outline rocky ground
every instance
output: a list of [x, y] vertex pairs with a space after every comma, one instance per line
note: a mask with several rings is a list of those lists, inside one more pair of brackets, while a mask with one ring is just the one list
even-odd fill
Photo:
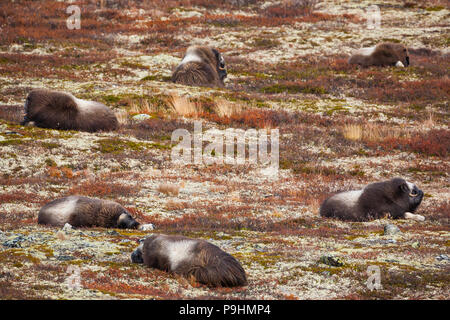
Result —
[[[77, 1], [81, 8], [81, 30], [70, 30], [66, 26], [65, 2], [19, 0], [0, 3], [0, 299], [217, 299], [449, 299], [450, 276], [449, 101], [449, 1], [377, 1], [381, 14], [381, 28], [367, 30], [366, 9], [373, 1], [319, 1], [314, 9], [281, 1], [106, 1], [102, 9], [96, 1]], [[130, 263], [130, 255], [140, 240], [152, 233], [178, 234], [208, 240], [235, 256], [244, 266], [250, 283], [242, 288], [209, 288], [177, 276]], [[172, 131], [183, 128], [194, 134], [194, 121], [201, 121], [204, 129], [279, 129], [279, 172], [258, 164], [176, 164], [171, 161]], [[417, 212], [427, 218], [424, 222], [384, 219], [367, 222], [344, 222], [318, 217], [320, 202], [337, 191], [357, 189], [369, 183], [400, 176], [417, 184], [426, 194]], [[100, 101], [113, 108], [122, 123], [116, 132], [85, 133], [20, 126], [26, 94], [36, 86], [68, 91], [80, 98]], [[154, 231], [112, 230], [97, 228], [64, 230], [36, 225], [39, 208], [55, 198], [75, 194], [115, 200], [127, 208], [140, 222], [154, 224]], [[202, 44], [217, 47], [226, 60], [229, 76], [223, 89], [195, 88], [170, 83], [170, 75], [183, 56], [187, 45]], [[411, 52], [410, 68], [360, 68], [346, 64], [353, 49], [382, 41], [403, 42]], [[366, 282], [374, 265], [380, 270], [382, 288], [370, 291]]]

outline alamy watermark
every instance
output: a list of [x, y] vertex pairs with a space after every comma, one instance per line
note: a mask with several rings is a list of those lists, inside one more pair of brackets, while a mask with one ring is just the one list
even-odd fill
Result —
[[367, 269], [367, 275], [369, 276], [367, 280], [366, 285], [369, 290], [378, 290], [382, 289], [381, 280], [381, 271], [379, 266], [374, 265], [370, 265]]
[[81, 10], [79, 6], [75, 5], [71, 5], [66, 9], [66, 13], [71, 15], [67, 18], [66, 23], [66, 25], [69, 30], [77, 30], [81, 29]]
[[[279, 167], [279, 129], [271, 129], [270, 133], [265, 129], [248, 129], [248, 130], [229, 128], [225, 130], [210, 129], [202, 133], [202, 121], [195, 121], [193, 136], [187, 129], [177, 129], [173, 132], [171, 137], [172, 143], [180, 142], [172, 148], [171, 157], [172, 162], [176, 164], [203, 164], [207, 165], [212, 164], [228, 164], [232, 165], [253, 164], [258, 164], [269, 167], [277, 171]], [[204, 142], [210, 143], [204, 147]]]
[[381, 12], [380, 8], [376, 5], [372, 5], [366, 8], [366, 13], [367, 29], [373, 30], [374, 29], [380, 29], [381, 27]]
[[67, 268], [66, 273], [70, 274], [69, 275], [65, 280], [65, 284], [67, 288], [67, 289], [75, 291], [77, 291], [81, 289], [81, 276], [80, 267], [71, 265]]

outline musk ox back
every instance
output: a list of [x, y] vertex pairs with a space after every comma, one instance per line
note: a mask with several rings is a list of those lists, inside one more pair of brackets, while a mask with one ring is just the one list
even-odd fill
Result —
[[407, 48], [401, 44], [395, 43], [391, 43], [387, 42], [385, 43], [381, 43], [374, 47], [360, 49], [351, 56], [348, 61], [351, 64], [356, 64], [360, 65], [364, 67], [373, 66], [396, 66], [400, 67], [409, 66], [410, 63], [409, 58], [409, 54]]
[[423, 192], [415, 185], [401, 178], [395, 178], [388, 181], [373, 183], [360, 190], [349, 191], [336, 194], [325, 200], [320, 207], [320, 215], [324, 217], [331, 217], [343, 220], [356, 221], [366, 221], [383, 217], [388, 214], [395, 219], [401, 218], [422, 221], [426, 219], [421, 215], [413, 214], [420, 204], [423, 198]]
[[24, 125], [32, 121], [36, 126], [45, 128], [65, 130], [77, 130], [90, 132], [101, 131], [99, 130], [108, 131], [118, 128], [118, 122], [114, 113], [106, 106], [98, 102], [84, 100], [78, 99], [69, 93], [60, 92], [43, 89], [35, 89], [28, 94], [25, 105], [25, 116], [21, 124]]
[[135, 221], [129, 212], [119, 204], [112, 201], [80, 196], [69, 196], [52, 201], [41, 208], [38, 215], [38, 223], [55, 226], [63, 226], [68, 223], [74, 227], [94, 227], [117, 228], [124, 228], [134, 229], [138, 227], [139, 223]]
[[217, 50], [208, 47], [192, 46], [187, 49], [185, 56], [172, 75], [172, 81], [176, 83], [194, 86], [223, 87], [225, 83], [222, 81], [226, 78], [227, 74], [223, 57]]
[[187, 278], [193, 278], [198, 282], [212, 287], [221, 286], [227, 287], [242, 286], [246, 285], [247, 281], [244, 269], [236, 259], [216, 246], [203, 240], [193, 239], [181, 236], [157, 235], [149, 236], [132, 254], [131, 259], [133, 263], [144, 263], [146, 266], [182, 275]]

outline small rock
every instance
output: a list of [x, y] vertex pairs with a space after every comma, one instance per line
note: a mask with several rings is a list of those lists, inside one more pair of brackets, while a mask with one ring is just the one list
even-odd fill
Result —
[[394, 239], [371, 239], [366, 242], [370, 245], [380, 245], [378, 244], [384, 245], [391, 244], [395, 244], [398, 242]]
[[439, 261], [445, 260], [448, 261], [450, 261], [450, 257], [445, 254], [441, 254], [435, 258]]
[[132, 119], [138, 121], [143, 121], [151, 118], [151, 116], [147, 114], [137, 114], [133, 116]]
[[115, 236], [120, 235], [117, 231], [113, 230], [109, 230], [106, 232], [108, 235], [111, 235]]
[[258, 252], [267, 252], [267, 248], [264, 247], [259, 244], [255, 244], [254, 246], [254, 250]]
[[61, 255], [56, 258], [59, 261], [67, 261], [74, 260], [75, 258], [75, 257], [67, 255]]
[[66, 232], [69, 231], [71, 231], [73, 229], [72, 225], [71, 225], [68, 223], [67, 223], [63, 226], [62, 230]]
[[154, 225], [150, 223], [151, 224], [144, 224], [139, 226], [139, 230], [144, 231], [150, 231], [155, 229], [155, 226]]
[[391, 224], [388, 224], [384, 226], [384, 235], [393, 235], [400, 234], [401, 232], [399, 228], [395, 225]]
[[335, 257], [331, 255], [324, 255], [320, 257], [320, 262], [330, 266], [340, 267], [344, 265], [343, 261], [338, 257]]

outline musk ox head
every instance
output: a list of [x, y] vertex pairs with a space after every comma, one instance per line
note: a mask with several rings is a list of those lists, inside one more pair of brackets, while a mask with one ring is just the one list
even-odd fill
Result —
[[[391, 46], [393, 52], [396, 56], [397, 61], [396, 66], [402, 66], [407, 67], [410, 65], [410, 61], [409, 54], [408, 50], [404, 45], [395, 43], [389, 43], [389, 46]], [[397, 62], [401, 62], [402, 65], [401, 65]]]
[[423, 191], [419, 189], [416, 185], [401, 178], [395, 178], [391, 180], [393, 186], [394, 194], [394, 200], [396, 204], [401, 206], [406, 212], [415, 212], [415, 211], [421, 203], [424, 195]]
[[222, 55], [215, 49], [212, 49], [216, 59], [216, 66], [217, 72], [219, 76], [220, 80], [222, 80], [222, 81], [227, 77], [227, 73], [224, 59]]
[[405, 67], [409, 66], [410, 62], [408, 49], [403, 45], [399, 43], [385, 42], [377, 45], [371, 54], [372, 58], [369, 58], [368, 65], [386, 66], [390, 66]]
[[133, 252], [131, 255], [131, 262], [133, 263], [137, 263], [141, 264], [144, 263], [143, 255], [142, 251], [143, 245], [143, 241], [140, 241], [141, 243]]
[[138, 228], [140, 224], [134, 219], [128, 211], [124, 210], [123, 211], [120, 215], [117, 221], [117, 224], [118, 228], [125, 229], [136, 229]]

